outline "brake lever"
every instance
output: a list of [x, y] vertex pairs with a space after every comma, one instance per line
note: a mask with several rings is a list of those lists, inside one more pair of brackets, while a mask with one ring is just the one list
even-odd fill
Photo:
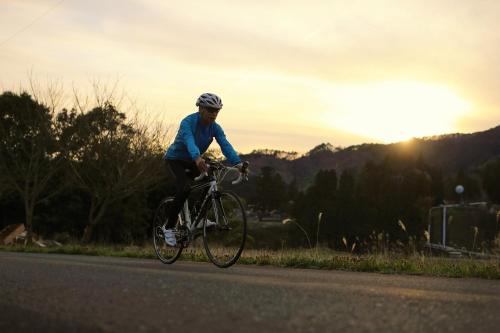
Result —
[[236, 185], [242, 182], [243, 181], [248, 181], [248, 174], [246, 172], [242, 173], [240, 171], [238, 178], [235, 180], [231, 182], [234, 185]]

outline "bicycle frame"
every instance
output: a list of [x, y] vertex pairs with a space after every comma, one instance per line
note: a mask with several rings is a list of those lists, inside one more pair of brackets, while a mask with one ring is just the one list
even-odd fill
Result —
[[189, 203], [187, 199], [184, 203], [182, 211], [184, 216], [184, 221], [181, 219], [182, 222], [181, 225], [185, 225], [191, 232], [195, 230], [198, 226], [201, 220], [201, 215], [207, 203], [207, 202], [218, 189], [217, 185], [217, 181], [215, 177], [211, 177], [213, 178], [207, 183], [195, 185], [190, 188], [191, 191], [197, 191], [207, 187], [209, 187], [209, 189], [204, 197], [199, 210], [194, 218], [193, 222], [191, 218], [191, 213], [189, 207]]
[[[197, 229], [201, 220], [201, 214], [205, 212], [207, 204], [210, 199], [213, 201], [213, 205], [216, 205], [216, 199], [214, 195], [212, 195], [218, 191], [218, 185], [227, 175], [231, 171], [240, 171], [236, 168], [232, 167], [225, 167], [211, 170], [205, 176], [209, 176], [209, 181], [201, 184], [196, 184], [190, 187], [190, 192], [195, 192], [207, 187], [209, 187], [208, 191], [203, 199], [199, 210], [196, 214], [193, 222], [189, 206], [188, 198], [184, 203], [182, 210], [184, 217], [184, 221], [181, 217], [181, 225], [185, 225], [191, 234]], [[239, 179], [232, 181], [232, 185], [240, 183], [243, 178], [240, 173]], [[217, 210], [215, 210], [215, 222], [219, 221]], [[194, 179], [199, 180], [203, 178], [203, 174]]]

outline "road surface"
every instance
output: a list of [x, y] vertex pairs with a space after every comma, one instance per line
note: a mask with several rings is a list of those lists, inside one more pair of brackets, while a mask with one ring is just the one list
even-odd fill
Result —
[[289, 269], [237, 265], [228, 269], [220, 269], [205, 263], [178, 262], [172, 265], [164, 265], [155, 260], [67, 255], [29, 254], [0, 252], [0, 332], [281, 332], [500, 332], [500, 281], [473, 279], [456, 279], [315, 270]]

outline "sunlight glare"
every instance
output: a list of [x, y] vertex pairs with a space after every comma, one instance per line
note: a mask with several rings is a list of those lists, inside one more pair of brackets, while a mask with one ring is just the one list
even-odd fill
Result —
[[448, 87], [440, 85], [406, 81], [393, 81], [362, 85], [336, 86], [323, 95], [329, 111], [325, 113], [323, 119], [333, 127], [379, 140], [385, 143], [406, 140], [413, 137], [417, 137], [448, 133], [456, 130], [453, 125], [459, 117], [467, 113], [471, 108], [469, 104]]

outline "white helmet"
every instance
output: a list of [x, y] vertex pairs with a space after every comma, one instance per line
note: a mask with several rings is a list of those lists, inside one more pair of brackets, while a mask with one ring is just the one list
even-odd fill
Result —
[[212, 108], [221, 109], [223, 105], [222, 102], [221, 98], [215, 94], [211, 93], [204, 93], [198, 98], [196, 102], [196, 106], [208, 107]]

